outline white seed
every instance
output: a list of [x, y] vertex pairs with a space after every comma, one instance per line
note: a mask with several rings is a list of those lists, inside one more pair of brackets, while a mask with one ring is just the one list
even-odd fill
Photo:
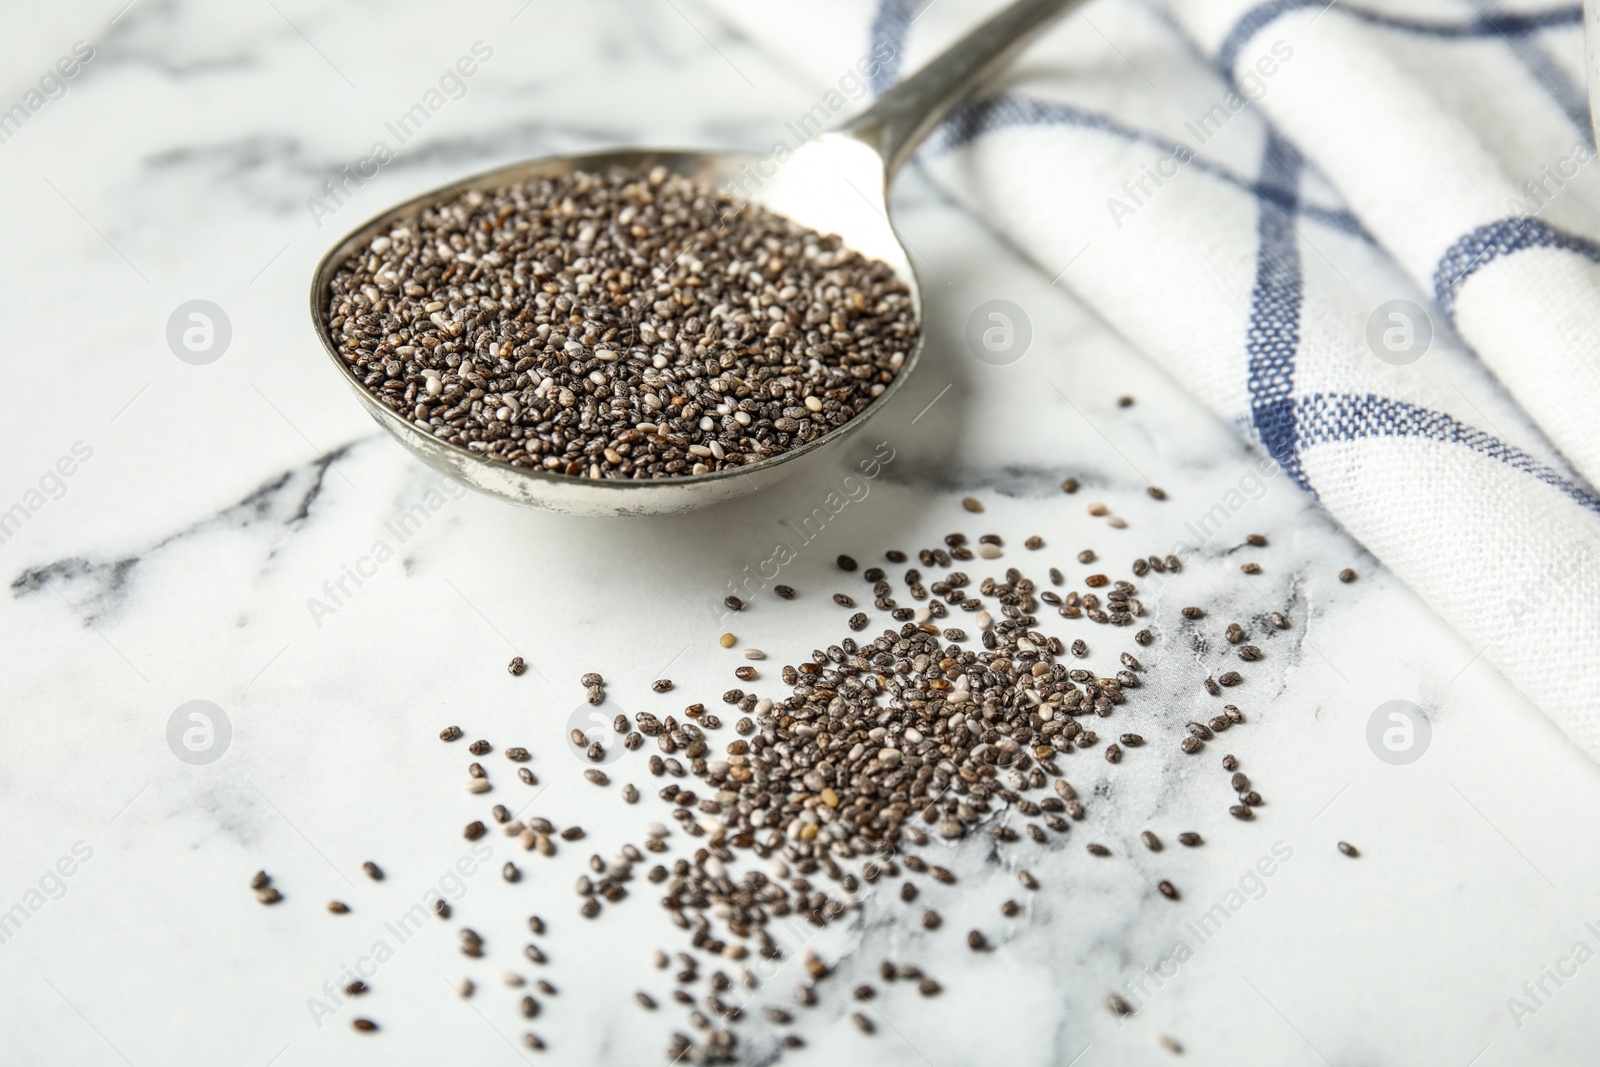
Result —
[[479, 794], [490, 790], [491, 786], [488, 778], [471, 778], [467, 784], [467, 789], [469, 793]]

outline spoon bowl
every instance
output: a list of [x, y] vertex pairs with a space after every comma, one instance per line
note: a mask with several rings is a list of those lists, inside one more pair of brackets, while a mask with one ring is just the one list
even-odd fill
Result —
[[[886, 406], [911, 373], [922, 351], [923, 302], [918, 276], [890, 218], [887, 201], [888, 182], [924, 136], [970, 88], [1010, 58], [1033, 34], [1082, 0], [1018, 0], [880, 98], [871, 108], [835, 131], [822, 133], [794, 151], [762, 155], [738, 152], [634, 149], [546, 157], [486, 171], [419, 195], [363, 223], [340, 240], [321, 260], [311, 281], [311, 317], [325, 351], [360, 402], [379, 424], [424, 463], [472, 488], [519, 505], [581, 516], [649, 515], [684, 511], [733, 499], [772, 484], [841, 445]], [[704, 180], [821, 233], [837, 235], [849, 249], [885, 263], [909, 290], [919, 332], [896, 375], [862, 412], [811, 441], [750, 464], [690, 476], [628, 479], [587, 478], [516, 465], [472, 451], [423, 431], [368, 391], [334, 346], [327, 324], [330, 288], [337, 271], [354, 254], [402, 218], [474, 190], [489, 190], [578, 171], [639, 174], [658, 166], [687, 177]]]

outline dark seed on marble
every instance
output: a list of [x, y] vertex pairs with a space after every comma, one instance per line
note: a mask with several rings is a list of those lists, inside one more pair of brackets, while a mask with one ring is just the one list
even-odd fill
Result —
[[858, 563], [854, 558], [846, 554], [840, 554], [836, 560], [836, 564], [841, 571], [852, 572], [858, 569]]
[[270, 884], [271, 880], [270, 876], [263, 870], [258, 870], [252, 877], [249, 884], [251, 889], [258, 890], [265, 888]]
[[497, 804], [491, 809], [491, 813], [496, 822], [504, 824], [510, 821], [511, 814], [508, 808], [502, 804]]
[[523, 767], [518, 769], [518, 776], [520, 780], [529, 785], [537, 784], [537, 780], [529, 768]]
[[1111, 743], [1105, 748], [1104, 757], [1108, 763], [1119, 763], [1123, 755], [1121, 747], [1115, 743]]
[[1127, 747], [1138, 747], [1144, 745], [1144, 739], [1141, 734], [1133, 733], [1126, 733], [1120, 736], [1119, 740], [1121, 744]]
[[863, 984], [856, 987], [853, 991], [853, 998], [859, 1000], [868, 1000], [873, 999], [876, 995], [876, 991], [871, 985]]
[[648, 1010], [654, 1010], [657, 1006], [656, 1001], [645, 992], [641, 991], [635, 993], [635, 999], [641, 1006]]
[[1142, 646], [1147, 646], [1153, 642], [1154, 636], [1150, 630], [1145, 629], [1136, 633], [1134, 637], [1135, 641]]
[[1179, 899], [1179, 893], [1175, 886], [1169, 881], [1164, 880], [1159, 882], [1157, 887], [1163, 896], [1174, 900]]
[[1357, 848], [1349, 843], [1344, 841], [1338, 841], [1337, 846], [1338, 850], [1347, 857], [1355, 857], [1359, 856], [1359, 852]]
[[1024, 543], [1025, 547], [1030, 550], [1037, 550], [1043, 548], [1045, 545], [1043, 538], [1035, 535], [1027, 538]]
[[981, 502], [976, 498], [968, 496], [962, 499], [962, 506], [967, 512], [978, 513], [984, 510]]
[[1204, 616], [1204, 611], [1200, 607], [1194, 606], [1188, 606], [1181, 609], [1181, 614], [1188, 619], [1198, 619]]
[[1353, 569], [1345, 568], [1339, 572], [1338, 576], [1340, 581], [1346, 583], [1352, 582], [1357, 578], [1357, 574]]
[[885, 552], [885, 558], [888, 562], [897, 563], [901, 563], [906, 562], [907, 558], [906, 554], [901, 551], [892, 549]]
[[1267, 539], [1262, 535], [1254, 533], [1247, 535], [1245, 539], [1247, 544], [1256, 547], [1265, 547], [1268, 543]]
[[956, 880], [954, 874], [942, 866], [933, 865], [928, 868], [928, 873], [937, 881], [943, 884], [953, 884]]
[[983, 951], [987, 946], [987, 942], [985, 937], [981, 931], [975, 930], [970, 930], [967, 936], [967, 943], [970, 949], [974, 951]]
[[1209, 694], [1213, 696], [1220, 696], [1220, 688], [1216, 679], [1208, 676], [1204, 681], [1204, 686]]
[[525, 995], [521, 1000], [519, 1007], [521, 1015], [526, 1018], [536, 1018], [540, 1013], [540, 1006], [538, 1001], [530, 995]]
[[525, 672], [526, 668], [525, 660], [520, 656], [514, 656], [510, 661], [508, 665], [508, 672], [514, 676], [520, 676]]
[[942, 986], [936, 980], [929, 978], [924, 978], [919, 982], [918, 989], [919, 993], [924, 996], [937, 996], [942, 990]]
[[372, 880], [383, 880], [384, 874], [377, 864], [371, 861], [365, 861], [362, 865], [363, 872]]
[[782, 599], [791, 600], [795, 598], [796, 594], [795, 590], [791, 587], [787, 585], [778, 585], [774, 587], [774, 593]]
[[875, 1026], [868, 1017], [860, 1013], [853, 1013], [851, 1017], [855, 1025], [865, 1034], [873, 1034], [875, 1031]]
[[1204, 747], [1204, 743], [1198, 738], [1193, 736], [1183, 738], [1180, 744], [1180, 748], [1187, 754], [1192, 754]]
[[1071, 494], [1076, 493], [1079, 488], [1079, 481], [1074, 477], [1067, 477], [1061, 484], [1061, 488], [1064, 493]]
[[378, 1028], [377, 1024], [370, 1020], [365, 1018], [357, 1018], [352, 1021], [352, 1025], [354, 1029], [360, 1032], [375, 1032]]
[[469, 752], [474, 755], [480, 756], [488, 753], [492, 747], [486, 740], [479, 739], [474, 741], [469, 747]]
[[1254, 814], [1251, 808], [1246, 805], [1241, 804], [1228, 807], [1229, 814], [1243, 821], [1248, 821], [1254, 819]]
[[523, 1041], [526, 1046], [533, 1050], [538, 1051], [544, 1050], [546, 1046], [543, 1040], [536, 1034], [532, 1032], [528, 1032], [523, 1035]]
[[605, 684], [603, 676], [596, 672], [587, 672], [581, 676], [580, 683], [583, 687], [588, 688], [593, 686]]
[[282, 896], [279, 890], [271, 886], [265, 886], [255, 891], [258, 902], [265, 905], [271, 905], [277, 903], [282, 900]]
[[730, 595], [724, 599], [723, 603], [729, 610], [737, 612], [742, 611], [745, 605], [743, 601], [739, 597]]
[[864, 613], [858, 612], [852, 615], [848, 621], [850, 629], [857, 632], [864, 630], [869, 624], [869, 617]]
[[1106, 1004], [1109, 1010], [1119, 1016], [1131, 1015], [1133, 1010], [1126, 1000], [1116, 993], [1109, 993], [1106, 998]]
[[600, 914], [601, 906], [598, 900], [593, 897], [588, 897], [580, 908], [580, 913], [583, 917], [592, 919]]
[[1193, 832], [1183, 832], [1178, 835], [1179, 842], [1186, 847], [1197, 847], [1204, 843], [1200, 834]]
[[451, 742], [457, 740], [464, 735], [460, 727], [451, 725], [445, 728], [441, 731], [439, 736], [442, 741]]
[[1035, 890], [1039, 889], [1039, 884], [1034, 876], [1028, 870], [1024, 869], [1018, 872], [1019, 881], [1026, 889]]
[[1251, 561], [1241, 564], [1241, 570], [1243, 573], [1253, 575], [1261, 573], [1262, 569], [1259, 563]]
[[466, 826], [464, 833], [464, 837], [469, 840], [476, 840], [484, 836], [486, 832], [486, 828], [483, 822], [479, 821], [473, 821]]
[[1021, 909], [1020, 905], [1014, 900], [1007, 899], [1000, 907], [1001, 915], [1009, 918], [1014, 917], [1020, 913]]
[[1233, 774], [1230, 780], [1230, 784], [1234, 791], [1238, 793], [1248, 792], [1250, 786], [1250, 782], [1248, 777], [1242, 772], [1238, 772]]
[[1150, 830], [1146, 830], [1141, 833], [1141, 839], [1143, 843], [1149, 850], [1158, 852], [1162, 850], [1163, 846], [1158, 836]]
[[1097, 856], [1102, 857], [1111, 855], [1111, 850], [1107, 847], [1098, 843], [1091, 843], [1086, 846], [1087, 851], [1091, 854]]
[[1148, 495], [1152, 498], [1158, 500], [1167, 500], [1167, 493], [1161, 488], [1155, 486], [1151, 486], [1146, 489]]
[[1289, 621], [1284, 614], [1277, 612], [1270, 613], [1269, 619], [1274, 627], [1280, 629], [1285, 629], [1289, 628]]
[[1222, 760], [1222, 765], [1225, 770], [1232, 771], [1236, 769], [1238, 765], [1237, 758], [1231, 754], [1226, 754]]
[[1243, 676], [1239, 672], [1231, 671], [1219, 675], [1216, 682], [1223, 687], [1232, 687], [1241, 684], [1243, 680]]
[[849, 608], [855, 607], [856, 603], [853, 598], [843, 593], [835, 593], [832, 598], [835, 603], [842, 607]]

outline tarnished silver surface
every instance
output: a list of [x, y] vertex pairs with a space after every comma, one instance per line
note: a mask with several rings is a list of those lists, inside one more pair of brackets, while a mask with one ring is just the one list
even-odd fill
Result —
[[913, 370], [923, 346], [921, 333], [892, 382], [866, 409], [841, 426], [804, 445], [747, 466], [688, 477], [649, 479], [594, 479], [557, 474], [491, 459], [423, 432], [364, 388], [334, 347], [326, 327], [329, 284], [345, 259], [403, 216], [474, 189], [485, 190], [580, 170], [595, 172], [638, 171], [660, 165], [676, 173], [708, 180], [822, 233], [837, 234], [851, 249], [887, 263], [910, 291], [919, 326], [923, 320], [921, 284], [888, 214], [887, 184], [924, 135], [977, 84], [1010, 59], [1036, 33], [1083, 0], [1020, 0], [989, 20], [836, 131], [820, 135], [785, 158], [776, 155], [660, 149], [633, 149], [541, 158], [484, 172], [419, 195], [365, 222], [340, 240], [318, 264], [309, 293], [312, 322], [324, 349], [357, 398], [378, 423], [426, 464], [480, 491], [520, 505], [583, 516], [647, 515], [682, 511], [732, 499], [779, 481], [798, 469], [796, 461], [818, 457], [838, 447], [887, 404]]

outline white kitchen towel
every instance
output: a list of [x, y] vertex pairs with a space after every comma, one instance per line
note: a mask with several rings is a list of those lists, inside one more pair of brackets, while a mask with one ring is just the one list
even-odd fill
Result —
[[[944, 122], [917, 156], [930, 175], [1263, 449], [1598, 760], [1600, 756], [1600, 499], [1591, 487], [1600, 477], [1600, 189], [1585, 101], [1580, 6], [1479, 6], [1482, 0], [1169, 0], [1094, 0], [1044, 35], [1003, 78]], [[828, 86], [849, 89], [864, 68], [879, 93], [1003, 5], [996, 0], [700, 0], [719, 17]]]

